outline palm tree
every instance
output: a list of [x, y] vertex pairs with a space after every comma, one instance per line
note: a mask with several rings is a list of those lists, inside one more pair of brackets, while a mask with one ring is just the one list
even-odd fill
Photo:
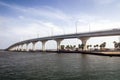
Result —
[[98, 50], [99, 45], [97, 43], [96, 46]]
[[101, 51], [102, 49], [102, 45], [99, 45], [100, 49]]
[[64, 50], [65, 49], [65, 45], [61, 45], [61, 50]]
[[87, 49], [89, 49], [90, 45], [87, 45]]
[[74, 44], [73, 49], [76, 50], [76, 45], [75, 46]]
[[78, 46], [79, 50], [81, 47], [81, 45], [79, 43]]
[[70, 45], [66, 45], [68, 46], [64, 47], [68, 50], [70, 49]]
[[91, 49], [92, 45], [89, 45], [91, 51]]
[[87, 45], [87, 49], [90, 49], [92, 46], [93, 45]]
[[106, 42], [103, 43], [103, 48], [107, 47], [106, 46]]
[[81, 44], [81, 47], [83, 51], [85, 45], [83, 44]]
[[96, 47], [96, 45], [94, 45], [94, 50]]
[[118, 48], [118, 44], [115, 40], [113, 43], [114, 43], [114, 48], [117, 49]]
[[106, 46], [106, 42], [103, 42], [100, 46], [100, 48], [101, 50], [105, 48]]
[[120, 49], [120, 41], [118, 44], [118, 48]]

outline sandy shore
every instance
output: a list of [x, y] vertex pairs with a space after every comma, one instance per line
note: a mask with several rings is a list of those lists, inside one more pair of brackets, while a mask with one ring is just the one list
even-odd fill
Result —
[[100, 53], [107, 54], [120, 54], [120, 52], [102, 52]]

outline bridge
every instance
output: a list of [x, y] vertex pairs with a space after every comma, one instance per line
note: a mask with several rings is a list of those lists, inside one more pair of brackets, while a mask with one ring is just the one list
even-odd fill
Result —
[[23, 49], [23, 45], [26, 45], [26, 47], [25, 51], [29, 51], [28, 48], [28, 46], [31, 42], [33, 44], [32, 47], [32, 51], [35, 51], [35, 44], [39, 41], [43, 42], [42, 43], [42, 51], [46, 51], [45, 48], [45, 43], [50, 40], [55, 40], [57, 43], [57, 50], [58, 52], [61, 48], [61, 46], [60, 45], [62, 40], [72, 38], [76, 38], [80, 39], [82, 43], [84, 46], [84, 48], [82, 49], [86, 50], [87, 48], [86, 49], [86, 44], [87, 40], [91, 38], [92, 37], [108, 36], [119, 36], [120, 34], [120, 29], [114, 29], [110, 30], [99, 31], [89, 32], [80, 33], [70, 34], [61, 35], [53, 36], [39, 38], [36, 38], [23, 41], [16, 43], [8, 47], [6, 50], [11, 51], [24, 51]]

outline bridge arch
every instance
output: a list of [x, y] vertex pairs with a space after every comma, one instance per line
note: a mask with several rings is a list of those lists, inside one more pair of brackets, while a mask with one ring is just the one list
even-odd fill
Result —
[[73, 38], [69, 39], [64, 39], [61, 43], [61, 45], [64, 45], [65, 47], [69, 45], [70, 46], [74, 46], [75, 44], [76, 48], [77, 48], [79, 44], [82, 44], [81, 40], [77, 38]]
[[[99, 45], [104, 42], [108, 43], [106, 45], [107, 48], [114, 48], [114, 46], [113, 42], [115, 41], [119, 42], [119, 41], [118, 37], [120, 36], [103, 36], [105, 37], [102, 36], [100, 37], [94, 37], [90, 38], [87, 42], [87, 44], [91, 44], [93, 49], [95, 44], [96, 46], [98, 44]], [[113, 39], [114, 39], [114, 40], [113, 41]], [[93, 41], [94, 41], [94, 42], [93, 43]]]
[[57, 42], [54, 40], [48, 40], [50, 41], [46, 41], [45, 45], [45, 49], [48, 50], [57, 50]]
[[28, 51], [32, 51], [32, 47], [33, 45], [31, 41], [29, 44], [28, 42]]
[[26, 44], [24, 44], [26, 43], [22, 44], [22, 51], [26, 51]]
[[36, 51], [38, 51], [42, 50], [42, 42], [41, 41], [37, 41], [35, 47]]

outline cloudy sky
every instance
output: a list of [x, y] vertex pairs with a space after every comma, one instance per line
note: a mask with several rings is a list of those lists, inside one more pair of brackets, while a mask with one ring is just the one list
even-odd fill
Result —
[[[90, 29], [90, 31], [107, 30], [115, 28], [120, 28], [120, 0], [0, 0], [0, 48], [4, 49], [5, 48], [6, 48], [12, 44], [20, 41], [23, 40], [34, 38], [47, 36], [64, 34], [75, 33], [76, 30], [75, 25], [76, 24], [78, 29], [77, 31], [78, 33], [83, 32], [88, 32]], [[104, 41], [108, 42], [107, 46], [112, 47], [113, 47], [113, 41], [119, 41], [118, 36], [114, 36], [116, 37], [107, 37], [91, 38], [88, 42], [88, 44], [98, 43], [102, 43]], [[65, 40], [61, 43], [64, 44], [79, 44], [75, 42], [75, 40]]]

